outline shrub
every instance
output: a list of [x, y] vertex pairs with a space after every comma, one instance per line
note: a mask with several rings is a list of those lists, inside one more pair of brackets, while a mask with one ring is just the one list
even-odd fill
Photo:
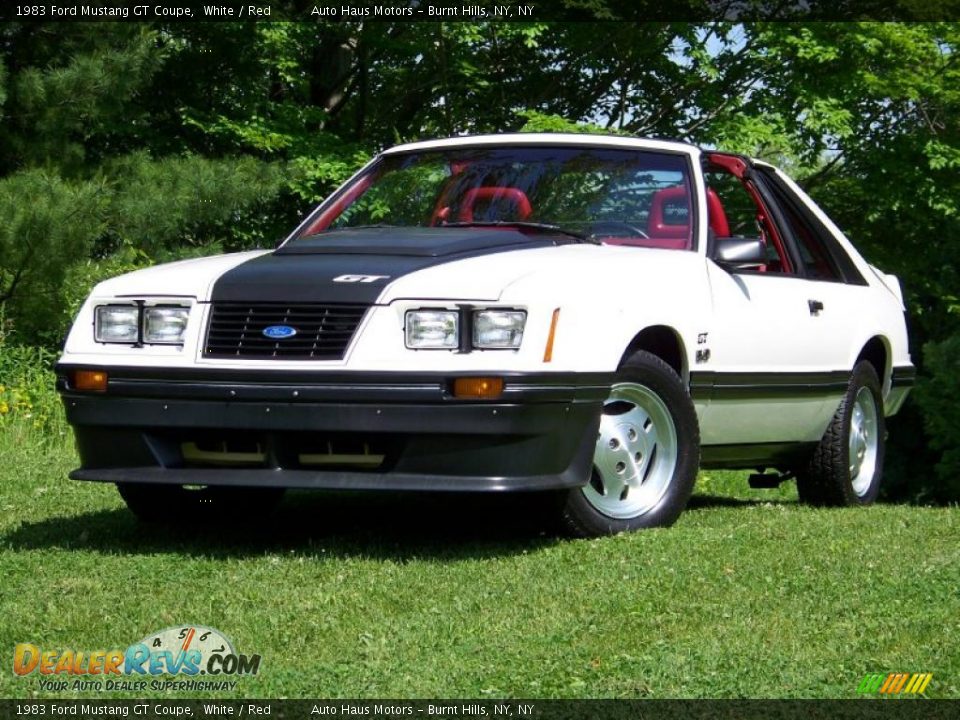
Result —
[[926, 344], [924, 348], [924, 362], [927, 372], [927, 377], [922, 378], [915, 391], [916, 401], [922, 414], [929, 446], [940, 453], [935, 465], [933, 477], [914, 478], [922, 496], [941, 502], [960, 501], [960, 335], [953, 335], [945, 340]]
[[58, 355], [46, 347], [16, 344], [10, 323], [4, 320], [0, 312], [0, 429], [15, 423], [27, 424], [40, 434], [50, 439], [61, 438], [69, 432], [61, 404], [55, 389], [55, 378], [53, 367]]

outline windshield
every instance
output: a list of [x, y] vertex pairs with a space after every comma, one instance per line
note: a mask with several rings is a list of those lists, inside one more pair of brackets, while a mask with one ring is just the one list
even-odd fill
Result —
[[692, 248], [691, 205], [691, 184], [686, 156], [651, 151], [589, 147], [547, 147], [505, 146], [493, 148], [455, 148], [384, 156], [312, 216], [293, 242], [306, 238], [320, 242], [326, 233], [373, 227], [461, 228], [508, 225], [526, 231], [566, 233], [610, 244], [681, 249]]

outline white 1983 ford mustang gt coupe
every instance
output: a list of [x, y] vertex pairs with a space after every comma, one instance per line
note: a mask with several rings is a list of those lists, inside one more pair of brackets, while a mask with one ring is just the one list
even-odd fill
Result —
[[884, 456], [884, 417], [898, 411], [913, 381], [899, 281], [871, 266], [796, 184], [768, 164], [680, 143], [585, 135], [521, 134], [460, 138], [401, 145], [379, 155], [308, 216], [278, 248], [177, 262], [125, 275], [99, 284], [79, 313], [58, 366], [58, 382], [83, 463], [72, 478], [116, 483], [129, 507], [143, 519], [268, 508], [285, 488], [562, 492], [562, 517], [574, 534], [596, 535], [672, 523], [685, 508], [699, 467], [755, 468], [754, 485], [773, 485], [795, 475], [801, 500], [826, 505], [867, 504], [877, 497]]

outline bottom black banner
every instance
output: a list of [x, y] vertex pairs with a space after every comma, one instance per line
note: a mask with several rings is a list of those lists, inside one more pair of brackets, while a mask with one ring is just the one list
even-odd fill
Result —
[[78, 700], [42, 700], [30, 701], [0, 700], [0, 720], [61, 718], [82, 719], [113, 717], [152, 719], [266, 718], [275, 719], [344, 718], [365, 719], [426, 718], [437, 720], [452, 718], [538, 720], [566, 719], [613, 720], [679, 720], [717, 718], [743, 720], [770, 720], [864, 719], [935, 720], [960, 717], [960, 700], [899, 699], [821, 700], [413, 700]]

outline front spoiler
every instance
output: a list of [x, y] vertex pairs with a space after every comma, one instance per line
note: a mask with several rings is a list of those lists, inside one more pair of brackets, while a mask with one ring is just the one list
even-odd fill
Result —
[[[374, 490], [529, 491], [583, 486], [589, 478], [602, 404], [610, 389], [606, 377], [569, 375], [506, 375], [504, 393], [495, 401], [467, 401], [451, 397], [451, 376], [356, 375], [342, 378], [319, 373], [219, 374], [209, 371], [160, 375], [163, 371], [112, 369], [106, 394], [81, 393], [70, 387], [70, 367], [61, 366], [59, 385], [69, 421], [74, 428], [82, 467], [70, 474], [76, 480], [178, 484]], [[195, 466], [181, 450], [185, 443], [210, 436], [252, 439], [268, 451], [255, 467]], [[387, 447], [382, 464], [371, 468], [303, 466], [303, 445], [330, 440], [378, 443]]]
[[571, 465], [560, 474], [507, 477], [485, 476], [465, 476], [434, 474], [384, 473], [274, 469], [218, 468], [201, 469], [146, 467], [79, 469], [70, 473], [70, 479], [104, 482], [249, 487], [267, 487], [335, 490], [429, 491], [478, 492], [537, 491], [579, 487], [584, 485], [592, 464], [593, 442], [586, 446], [587, 452], [580, 452]]

